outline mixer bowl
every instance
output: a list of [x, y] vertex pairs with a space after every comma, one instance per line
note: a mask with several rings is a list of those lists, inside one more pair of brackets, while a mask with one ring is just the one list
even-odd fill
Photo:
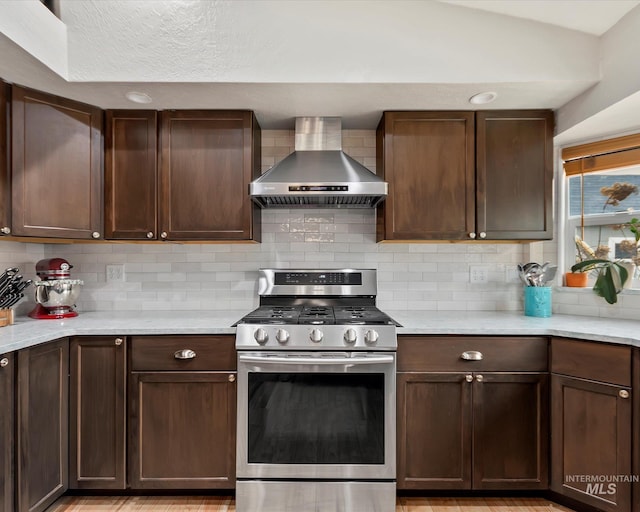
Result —
[[61, 280], [51, 280], [34, 282], [35, 290], [35, 298], [36, 302], [44, 307], [53, 309], [65, 307], [70, 308], [74, 305], [80, 293], [81, 287], [84, 284], [82, 280], [63, 279]]

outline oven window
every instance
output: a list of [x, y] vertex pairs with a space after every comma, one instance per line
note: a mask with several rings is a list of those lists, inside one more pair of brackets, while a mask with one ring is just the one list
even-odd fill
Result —
[[249, 390], [248, 425], [248, 463], [294, 464], [384, 464], [384, 373], [369, 374], [360, 373], [346, 374], [324, 373], [303, 374], [296, 373], [252, 373], [248, 374]]

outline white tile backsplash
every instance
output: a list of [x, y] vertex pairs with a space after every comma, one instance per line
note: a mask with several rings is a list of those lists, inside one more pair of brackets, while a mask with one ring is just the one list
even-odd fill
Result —
[[[18, 266], [27, 278], [35, 278], [34, 263], [45, 257], [64, 257], [73, 264], [72, 277], [86, 281], [78, 302], [79, 311], [102, 310], [250, 310], [257, 305], [257, 269], [264, 267], [289, 268], [297, 267], [320, 268], [362, 267], [378, 269], [378, 305], [383, 309], [485, 311], [522, 309], [522, 286], [514, 277], [515, 264], [526, 261], [533, 254], [543, 255], [545, 261], [556, 261], [556, 242], [538, 244], [436, 243], [375, 243], [375, 211], [371, 210], [264, 210], [262, 217], [263, 242], [259, 244], [178, 244], [168, 243], [146, 244], [34, 244], [0, 241], [0, 267]], [[636, 318], [640, 303], [640, 295], [621, 295], [618, 305], [610, 306], [587, 290], [569, 291], [554, 289], [554, 312], [623, 318]], [[342, 147], [349, 154], [375, 171], [375, 132], [366, 130], [344, 130]], [[263, 155], [263, 171], [291, 152], [294, 145], [293, 130], [262, 131]], [[126, 283], [105, 282], [106, 264], [125, 264]], [[469, 267], [473, 264], [487, 266], [490, 281], [485, 284], [469, 284]], [[34, 303], [24, 301], [18, 308], [19, 315], [28, 312]]]

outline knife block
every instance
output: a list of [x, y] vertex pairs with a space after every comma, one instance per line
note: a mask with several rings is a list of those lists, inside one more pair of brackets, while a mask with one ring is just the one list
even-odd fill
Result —
[[14, 322], [14, 310], [9, 308], [3, 308], [5, 309], [0, 309], [0, 327], [3, 327], [8, 325], [12, 325]]

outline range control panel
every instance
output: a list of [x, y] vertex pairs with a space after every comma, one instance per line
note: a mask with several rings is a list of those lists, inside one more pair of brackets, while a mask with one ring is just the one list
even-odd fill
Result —
[[344, 273], [336, 272], [275, 272], [275, 285], [282, 285], [362, 285], [362, 274], [359, 272]]

